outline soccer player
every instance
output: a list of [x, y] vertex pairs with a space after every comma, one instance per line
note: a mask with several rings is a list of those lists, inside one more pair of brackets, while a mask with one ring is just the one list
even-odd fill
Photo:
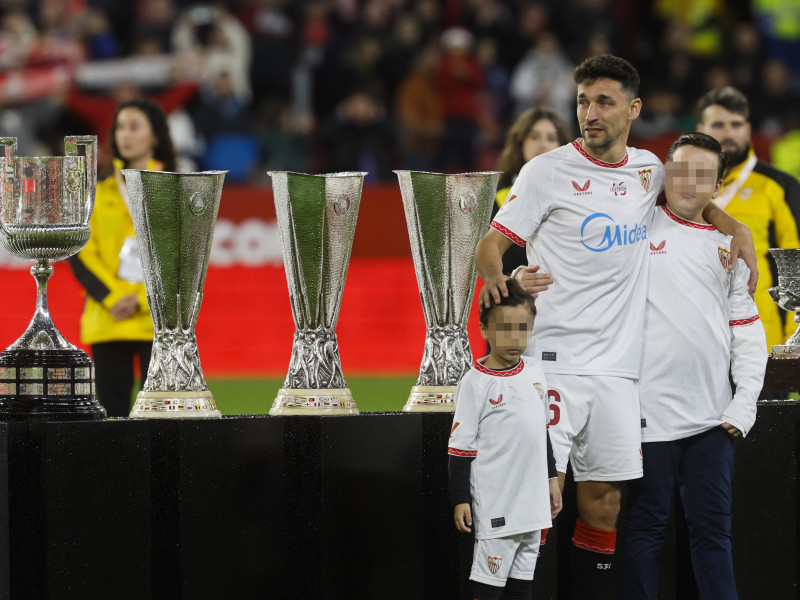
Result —
[[[730, 238], [703, 219], [703, 208], [720, 193], [726, 158], [718, 141], [704, 133], [683, 133], [669, 150], [666, 166], [666, 206], [658, 207], [649, 233], [650, 258], [644, 345], [639, 385], [644, 478], [630, 483], [620, 598], [627, 600], [654, 600], [658, 597], [659, 558], [676, 483], [684, 505], [690, 533], [692, 561], [700, 595], [704, 600], [737, 598], [733, 572], [730, 533], [734, 438], [746, 435], [756, 419], [756, 403], [766, 369], [765, 334], [756, 305], [747, 290], [748, 268], [740, 261], [730, 272]], [[729, 371], [737, 388], [731, 395]]]
[[707, 92], [698, 102], [697, 108], [701, 119], [696, 130], [709, 134], [719, 141], [728, 156], [728, 166], [724, 177], [722, 190], [714, 203], [749, 227], [755, 240], [760, 279], [755, 294], [755, 300], [767, 337], [767, 348], [784, 343], [794, 332], [796, 326], [791, 315], [782, 316], [777, 305], [767, 293], [777, 276], [770, 267], [768, 251], [770, 247], [799, 248], [798, 223], [800, 219], [800, 183], [791, 176], [778, 170], [757, 158], [752, 147], [748, 99], [734, 87], [725, 87]]
[[490, 343], [490, 354], [480, 361], [462, 378], [457, 389], [455, 415], [449, 443], [450, 488], [457, 530], [470, 532], [474, 521], [475, 543], [471, 575], [475, 600], [530, 599], [541, 534], [561, 509], [561, 494], [547, 431], [549, 412], [546, 396], [546, 381], [540, 364], [535, 358], [520, 358], [527, 345], [536, 312], [533, 298], [515, 282], [509, 282], [508, 295], [498, 304], [479, 307], [481, 335]]
[[[611, 561], [616, 545], [616, 523], [620, 507], [620, 482], [642, 477], [637, 382], [639, 374], [642, 330], [645, 310], [649, 228], [656, 199], [663, 186], [664, 166], [652, 153], [626, 146], [631, 123], [640, 114], [641, 100], [637, 97], [639, 77], [632, 65], [617, 57], [602, 55], [589, 58], [576, 68], [577, 112], [582, 138], [533, 159], [523, 167], [506, 200], [476, 250], [476, 264], [484, 284], [480, 301], [486, 305], [499, 301], [506, 292], [506, 276], [502, 272], [502, 255], [512, 242], [527, 247], [529, 266], [518, 277], [532, 294], [550, 288], [539, 297], [540, 316], [534, 341], [527, 349], [541, 358], [548, 381], [553, 416], [549, 425], [561, 482], [569, 458], [577, 484], [578, 515], [570, 558], [572, 598], [583, 600], [604, 596], [610, 573]], [[734, 237], [732, 261], [743, 254], [752, 272], [750, 284], [754, 289], [757, 276], [751, 238], [747, 229], [711, 204], [703, 216]]]

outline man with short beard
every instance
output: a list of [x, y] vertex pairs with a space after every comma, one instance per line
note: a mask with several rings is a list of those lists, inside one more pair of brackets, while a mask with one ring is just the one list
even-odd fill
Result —
[[751, 130], [748, 99], [733, 86], [711, 90], [699, 99], [697, 108], [700, 119], [696, 130], [709, 134], [720, 142], [729, 159], [723, 182], [723, 190], [714, 203], [749, 228], [754, 238], [760, 276], [754, 298], [767, 335], [767, 348], [783, 343], [796, 329], [791, 313], [782, 318], [778, 308], [769, 295], [768, 290], [777, 278], [774, 262], [768, 259], [768, 248], [796, 248], [800, 246], [797, 225], [800, 221], [800, 183], [791, 176], [776, 169], [756, 157], [751, 142]]

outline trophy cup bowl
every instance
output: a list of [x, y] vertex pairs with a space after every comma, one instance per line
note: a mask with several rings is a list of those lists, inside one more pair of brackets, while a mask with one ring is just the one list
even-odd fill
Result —
[[[16, 138], [0, 138], [0, 143], [5, 149], [4, 157], [0, 159], [0, 241], [10, 253], [20, 258], [36, 261], [30, 271], [37, 283], [37, 303], [33, 318], [23, 335], [0, 355], [0, 419], [35, 418], [96, 419], [105, 417], [105, 411], [94, 396], [94, 365], [87, 354], [67, 341], [54, 325], [48, 309], [47, 283], [54, 270], [49, 262], [62, 260], [77, 253], [87, 243], [90, 233], [88, 222], [93, 208], [96, 188], [96, 136], [66, 136], [64, 156], [16, 157]], [[85, 156], [77, 154], [80, 146], [85, 147]]]
[[296, 328], [289, 369], [283, 388], [279, 390], [269, 414], [277, 415], [358, 414], [357, 406], [343, 376], [335, 330], [351, 251], [365, 173], [349, 172], [315, 175], [286, 172], [270, 172], [273, 184], [277, 219], [293, 317]]
[[457, 383], [472, 366], [472, 359], [466, 327], [477, 278], [474, 256], [477, 243], [487, 231], [500, 172], [480, 172], [457, 174], [445, 174], [409, 171], [394, 171], [398, 176], [427, 331], [419, 377], [409, 396], [403, 412], [453, 412]]
[[782, 345], [773, 345], [771, 349], [771, 356], [778, 358], [785, 358], [797, 356], [800, 352], [800, 317], [797, 312], [800, 308], [800, 249], [773, 248], [769, 250], [776, 263], [778, 271], [778, 285], [769, 289], [768, 291], [773, 300], [784, 310], [795, 313], [794, 320], [798, 327], [791, 337]]
[[211, 171], [192, 173], [175, 173], [126, 169], [122, 172], [127, 183], [135, 232], [140, 251], [148, 301], [155, 329], [152, 354], [146, 380], [129, 415], [134, 418], [189, 418], [221, 416], [209, 391], [201, 368], [195, 331], [209, 259], [213, 235], [226, 171]]

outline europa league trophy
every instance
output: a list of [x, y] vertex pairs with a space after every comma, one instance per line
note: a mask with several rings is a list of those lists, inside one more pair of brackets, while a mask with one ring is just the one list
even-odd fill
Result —
[[122, 171], [126, 179], [135, 231], [140, 251], [147, 295], [155, 330], [151, 360], [143, 389], [138, 395], [130, 416], [144, 418], [217, 417], [221, 416], [207, 387], [200, 364], [195, 331], [209, 259], [212, 239], [221, 197], [225, 171], [211, 171], [195, 173], [175, 173], [127, 169]]
[[399, 179], [417, 279], [427, 330], [419, 377], [402, 411], [409, 412], [453, 412], [456, 387], [460, 379], [473, 365], [466, 327], [475, 287], [477, 274], [474, 259], [476, 245], [487, 230], [500, 172], [480, 172], [448, 175], [413, 171], [395, 171]]
[[[107, 414], [94, 395], [94, 366], [88, 355], [67, 341], [54, 325], [48, 310], [47, 283], [54, 270], [49, 262], [66, 259], [84, 247], [90, 236], [89, 222], [94, 203], [96, 188], [96, 136], [67, 136], [65, 140], [65, 157], [17, 157], [17, 138], [0, 138], [6, 154], [0, 160], [0, 239], [8, 251], [20, 258], [37, 261], [30, 271], [37, 283], [37, 303], [33, 318], [24, 334], [0, 355], [0, 418], [7, 419], [35, 417], [69, 419], [101, 419]], [[78, 156], [79, 146], [85, 146], [85, 156]]]
[[[778, 271], [778, 285], [768, 290], [773, 300], [786, 311], [795, 313], [794, 319], [796, 323], [800, 324], [800, 313], [796, 312], [800, 309], [800, 249], [789, 249], [773, 248], [769, 250], [776, 263]], [[783, 345], [773, 345], [771, 349], [771, 355], [778, 358], [800, 354], [800, 326]]]
[[353, 172], [314, 175], [286, 172], [271, 172], [277, 218], [293, 317], [296, 329], [289, 369], [283, 388], [279, 390], [270, 411], [270, 415], [357, 414], [358, 410], [343, 376], [335, 330], [351, 251], [365, 173]]

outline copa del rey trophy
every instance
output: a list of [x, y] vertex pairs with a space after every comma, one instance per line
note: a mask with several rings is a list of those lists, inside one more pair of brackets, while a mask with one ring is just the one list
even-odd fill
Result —
[[283, 388], [279, 390], [270, 411], [270, 415], [357, 414], [358, 409], [343, 376], [335, 330], [351, 252], [365, 172], [349, 172], [315, 175], [287, 172], [269, 172], [272, 178], [277, 219], [293, 317], [296, 327], [289, 369]]
[[456, 387], [460, 379], [473, 365], [466, 327], [477, 278], [474, 256], [477, 243], [486, 232], [500, 172], [481, 172], [450, 175], [409, 171], [395, 171], [399, 180], [417, 279], [427, 330], [419, 377], [402, 411], [409, 412], [453, 412]]
[[206, 383], [200, 364], [195, 329], [200, 308], [214, 230], [226, 171], [213, 171], [194, 173], [175, 173], [127, 169], [122, 171], [126, 179], [135, 231], [139, 247], [148, 299], [155, 330], [151, 360], [143, 389], [138, 395], [130, 416], [142, 418], [221, 417]]
[[[9, 252], [20, 258], [36, 261], [30, 271], [37, 283], [37, 301], [33, 318], [23, 335], [0, 355], [0, 419], [24, 418], [97, 419], [105, 417], [105, 411], [95, 398], [93, 363], [87, 354], [67, 341], [55, 326], [49, 313], [47, 298], [47, 283], [54, 270], [49, 262], [66, 259], [84, 247], [90, 236], [89, 219], [93, 210], [96, 187], [96, 136], [66, 136], [64, 156], [26, 157], [16, 156], [17, 138], [0, 138], [6, 152], [0, 162], [0, 240]], [[79, 155], [80, 146], [85, 147], [84, 156]]]
[[[794, 320], [800, 325], [800, 300], [800, 249], [791, 249], [773, 248], [769, 250], [776, 263], [778, 271], [778, 285], [768, 290], [773, 300], [786, 311], [795, 313]], [[800, 326], [784, 344], [771, 346], [771, 357], [780, 358], [797, 357], [800, 353]]]

